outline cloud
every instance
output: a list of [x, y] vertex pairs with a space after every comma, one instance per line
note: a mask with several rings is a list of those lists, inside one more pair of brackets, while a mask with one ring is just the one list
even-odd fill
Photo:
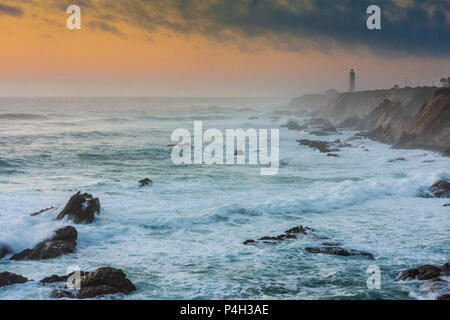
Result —
[[[77, 0], [83, 11], [83, 6], [96, 15], [97, 21], [92, 26], [117, 35], [122, 34], [113, 24], [118, 21], [143, 29], [150, 34], [163, 29], [186, 35], [199, 34], [214, 41], [234, 43], [244, 50], [270, 46], [279, 50], [297, 51], [316, 50], [328, 53], [334, 50], [343, 50], [352, 51], [369, 50], [377, 55], [389, 58], [395, 56], [450, 57], [450, 1], [434, 0], [247, 0], [118, 0], [112, 1], [90, 0]], [[367, 30], [366, 25], [366, 8], [375, 3], [382, 8], [382, 30]]]
[[0, 15], [4, 14], [7, 15], [15, 17], [22, 17], [23, 15], [23, 9], [20, 7], [13, 6], [2, 4], [0, 4]]
[[106, 23], [102, 21], [92, 21], [88, 23], [89, 27], [111, 33], [112, 34], [117, 35], [122, 37], [126, 37], [126, 35], [124, 34], [118, 29], [114, 26], [110, 24]]

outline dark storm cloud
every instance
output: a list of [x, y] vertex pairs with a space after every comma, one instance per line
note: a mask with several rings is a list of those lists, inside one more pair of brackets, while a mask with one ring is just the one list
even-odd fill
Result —
[[19, 7], [1, 4], [0, 5], [0, 15], [4, 14], [7, 15], [15, 17], [22, 17], [23, 15], [23, 9]]
[[[450, 0], [341, 0], [113, 0], [108, 1], [86, 0], [73, 0], [93, 12], [96, 12], [98, 20], [107, 22], [112, 28], [101, 28], [114, 34], [113, 23], [119, 21], [137, 26], [151, 32], [163, 28], [184, 34], [200, 34], [216, 41], [236, 42], [244, 51], [250, 49], [255, 43], [268, 44], [280, 50], [298, 51], [312, 49], [327, 52], [337, 49], [357, 50], [366, 48], [379, 55], [386, 56], [400, 55], [446, 57], [450, 57]], [[374, 3], [382, 8], [382, 30], [369, 31], [366, 27], [366, 8]]]

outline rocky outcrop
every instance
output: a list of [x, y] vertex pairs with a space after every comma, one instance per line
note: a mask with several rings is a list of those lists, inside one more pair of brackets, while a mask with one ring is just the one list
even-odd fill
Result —
[[55, 208], [53, 206], [45, 209], [43, 209], [41, 210], [33, 213], [29, 215], [32, 216], [36, 216], [51, 210]]
[[147, 178], [143, 179], [139, 181], [139, 186], [142, 187], [152, 184], [154, 182], [151, 179]]
[[99, 214], [101, 209], [99, 199], [97, 198], [93, 198], [93, 196], [87, 193], [81, 194], [81, 192], [78, 192], [72, 196], [64, 208], [57, 217], [57, 220], [60, 220], [67, 216], [77, 224], [82, 223], [93, 223], [96, 213]]
[[[39, 282], [49, 284], [50, 283], [67, 282], [69, 278], [76, 274], [73, 272], [65, 276], [54, 275], [47, 277], [44, 278]], [[80, 276], [84, 276], [86, 273], [82, 271], [79, 272]]]
[[296, 239], [298, 234], [307, 235], [309, 231], [313, 231], [314, 230], [308, 227], [298, 226], [287, 230], [283, 233], [283, 234], [275, 236], [265, 236], [256, 240], [247, 240], [243, 242], [244, 245], [253, 244], [258, 242], [269, 243], [273, 243], [280, 242], [287, 239]]
[[25, 283], [29, 281], [28, 279], [24, 277], [13, 273], [7, 272], [1, 272], [0, 275], [0, 287], [1, 287], [14, 284], [20, 284]]
[[362, 119], [380, 105], [386, 99], [394, 103], [400, 103], [407, 115], [412, 116], [416, 115], [420, 108], [432, 98], [437, 89], [434, 87], [425, 87], [421, 88], [409, 88], [386, 90], [377, 90], [342, 93], [337, 95], [327, 106], [321, 109], [320, 114], [326, 117], [330, 117], [338, 121], [342, 121], [355, 116]]
[[1, 259], [7, 255], [11, 253], [10, 249], [5, 245], [0, 244], [0, 259]]
[[339, 141], [330, 142], [324, 141], [317, 141], [305, 139], [297, 140], [297, 142], [301, 145], [307, 146], [311, 148], [319, 150], [322, 153], [331, 153], [340, 151], [339, 148], [335, 147], [336, 143], [339, 143]]
[[108, 267], [102, 267], [91, 272], [85, 273], [80, 279], [78, 289], [70, 289], [66, 287], [55, 289], [52, 294], [52, 298], [61, 298], [65, 297], [82, 299], [91, 298], [104, 295], [120, 293], [129, 294], [137, 289], [132, 282], [128, 279], [123, 271], [119, 269]]
[[446, 152], [450, 144], [450, 87], [437, 91], [433, 98], [427, 103], [402, 131], [400, 137], [395, 142], [394, 147], [401, 148], [419, 148], [428, 149]]
[[294, 121], [292, 119], [285, 124], [280, 126], [283, 128], [287, 128], [289, 130], [299, 131], [304, 130], [308, 128], [306, 125], [300, 125]]
[[425, 265], [410, 269], [404, 271], [398, 276], [398, 280], [403, 281], [409, 279], [428, 280], [442, 276], [450, 276], [450, 262], [439, 267], [432, 265]]
[[306, 251], [310, 253], [319, 253], [332, 255], [345, 256], [349, 257], [350, 256], [357, 256], [364, 257], [369, 259], [374, 260], [374, 256], [370, 253], [362, 251], [351, 249], [345, 249], [340, 247], [334, 246], [328, 246], [326, 247], [318, 247], [314, 248], [310, 247], [305, 248]]
[[450, 198], [450, 181], [442, 180], [441, 180], [432, 185], [429, 190], [419, 193], [419, 197], [428, 198]]
[[78, 235], [77, 231], [74, 227], [68, 226], [67, 227], [56, 230], [54, 235], [51, 239], [43, 241], [38, 244], [32, 249], [26, 249], [21, 252], [14, 255], [9, 259], [13, 260], [33, 260], [48, 259], [60, 256], [66, 254], [74, 252], [76, 248], [77, 244], [76, 240]]

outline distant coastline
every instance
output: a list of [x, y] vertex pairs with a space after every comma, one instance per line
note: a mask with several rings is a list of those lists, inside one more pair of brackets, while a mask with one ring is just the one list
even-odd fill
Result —
[[325, 95], [306, 95], [295, 98], [290, 102], [290, 107], [309, 115], [324, 117], [331, 120], [339, 127], [363, 131], [366, 136], [373, 140], [389, 144], [396, 148], [417, 149], [423, 149], [442, 152], [450, 157], [450, 88], [424, 87], [408, 88], [340, 93], [332, 97]]

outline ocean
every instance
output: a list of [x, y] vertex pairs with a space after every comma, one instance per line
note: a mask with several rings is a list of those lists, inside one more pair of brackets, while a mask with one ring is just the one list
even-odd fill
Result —
[[[174, 165], [171, 160], [171, 133], [178, 128], [193, 130], [194, 121], [203, 121], [203, 129], [278, 128], [289, 120], [301, 122], [305, 119], [281, 112], [289, 102], [285, 99], [143, 98], [0, 98], [0, 244], [6, 244], [15, 252], [31, 247], [51, 236], [55, 229], [72, 224], [70, 220], [56, 221], [55, 217], [73, 194], [79, 191], [88, 192], [100, 199], [102, 210], [91, 225], [75, 225], [79, 233], [77, 252], [52, 259], [36, 261], [15, 261], [0, 258], [0, 271], [10, 271], [37, 281], [53, 274], [62, 275], [75, 266], [87, 271], [106, 265], [122, 269], [138, 288], [130, 295], [110, 295], [98, 299], [431, 299], [434, 295], [420, 289], [418, 281], [396, 282], [395, 277], [403, 270], [425, 264], [440, 265], [450, 260], [450, 225], [448, 199], [428, 199], [416, 197], [417, 193], [443, 178], [450, 178], [450, 160], [435, 152], [420, 150], [396, 150], [387, 145], [364, 139], [353, 140], [338, 153], [340, 157], [332, 157], [297, 143], [298, 139], [343, 141], [357, 133], [351, 130], [325, 137], [312, 136], [307, 133], [280, 128], [280, 169], [276, 176], [262, 176], [257, 165]], [[23, 284], [0, 287], [0, 299], [49, 299], [53, 286], [33, 281]], [[345, 248], [367, 251], [374, 255], [375, 260], [309, 253], [304, 248], [320, 246], [323, 241], [338, 242]], [[300, 224], [316, 230], [309, 235], [273, 244], [242, 245], [245, 240], [277, 235]], [[381, 289], [367, 289], [368, 269], [373, 264], [381, 269]], [[153, 180], [152, 185], [140, 189], [138, 181], [147, 177]], [[34, 217], [29, 214], [53, 205], [54, 209]], [[274, 114], [281, 118], [274, 122]]]

